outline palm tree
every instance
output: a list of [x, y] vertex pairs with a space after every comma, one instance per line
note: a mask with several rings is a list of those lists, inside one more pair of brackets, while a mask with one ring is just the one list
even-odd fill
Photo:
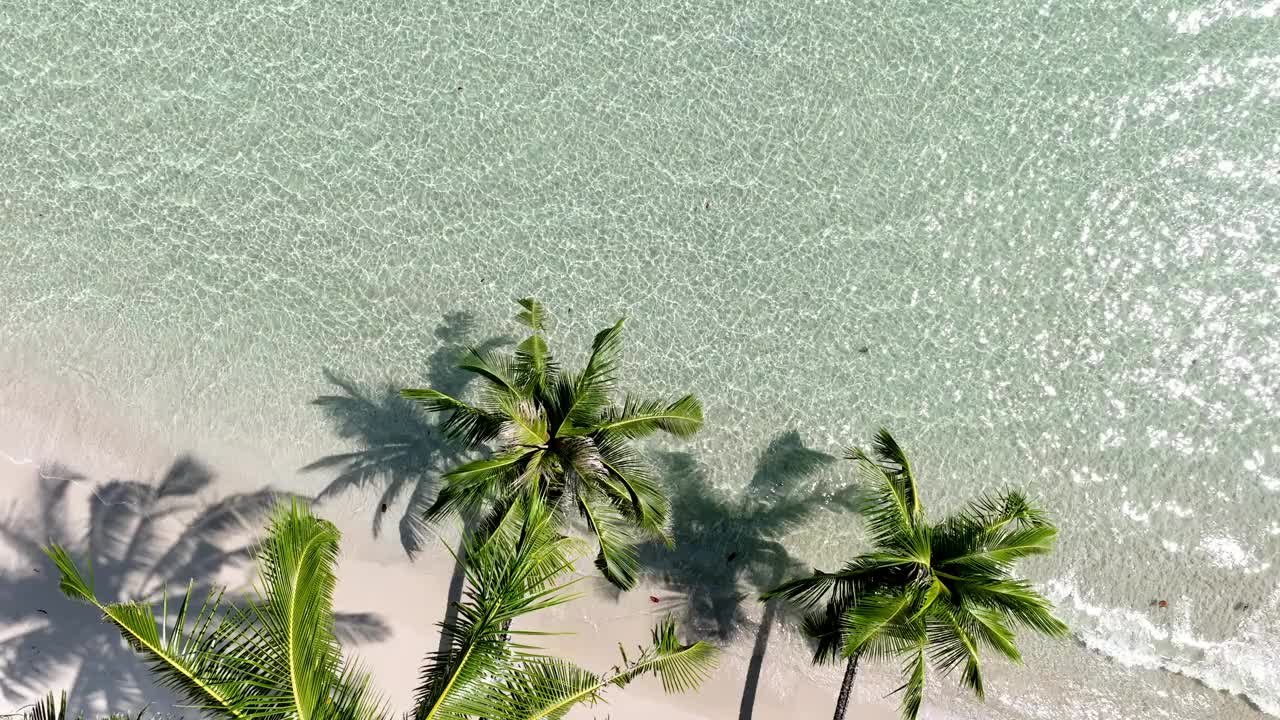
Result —
[[[86, 579], [65, 549], [55, 544], [46, 550], [61, 572], [61, 590], [69, 596], [93, 605], [147, 661], [160, 680], [209, 714], [239, 720], [291, 717], [300, 720], [381, 720], [388, 717], [384, 704], [372, 690], [369, 675], [343, 653], [335, 635], [332, 603], [339, 532], [296, 503], [278, 509], [258, 553], [259, 579], [256, 598], [237, 606], [222, 601], [219, 591], [210, 591], [203, 599], [189, 588], [171, 619], [167, 593], [158, 617], [152, 605], [133, 602], [106, 604], [95, 596], [92, 573]], [[432, 653], [423, 668], [411, 716], [417, 720], [527, 720], [562, 717], [574, 704], [598, 702], [608, 687], [619, 687], [644, 674], [656, 674], [669, 692], [695, 688], [715, 663], [715, 649], [704, 643], [680, 644], [670, 621], [655, 627], [652, 644], [606, 673], [596, 674], [511, 641], [506, 628], [514, 618], [572, 600], [558, 577], [572, 565], [575, 542], [556, 533], [550, 511], [534, 496], [521, 500], [519, 512], [493, 527], [487, 536], [472, 535], [467, 544], [469, 586], [455, 622], [441, 627], [450, 641], [445, 651]]]
[[469, 403], [435, 389], [406, 389], [402, 395], [419, 402], [427, 411], [448, 413], [442, 431], [474, 448], [490, 450], [488, 457], [460, 464], [444, 475], [445, 484], [425, 517], [433, 519], [452, 513], [492, 510], [489, 526], [515, 506], [518, 497], [539, 496], [561, 516], [565, 510], [576, 510], [585, 520], [599, 547], [596, 564], [607, 579], [624, 590], [634, 587], [639, 564], [636, 546], [647, 537], [666, 538], [670, 503], [631, 441], [662, 431], [678, 437], [689, 437], [703, 426], [702, 404], [690, 394], [671, 402], [642, 400], [627, 394], [620, 406], [614, 403], [621, 357], [622, 320], [596, 334], [586, 367], [576, 373], [561, 368], [549, 352], [544, 333], [548, 317], [546, 308], [532, 297], [518, 301], [522, 308], [516, 319], [533, 331], [510, 355], [470, 348], [458, 366], [484, 380], [478, 403]]
[[902, 715], [910, 720], [917, 717], [923, 698], [927, 662], [944, 675], [961, 667], [961, 683], [982, 699], [984, 695], [979, 650], [985, 648], [1020, 663], [1013, 629], [1026, 628], [1057, 638], [1067, 634], [1067, 626], [1051, 614], [1051, 604], [1025, 581], [1011, 576], [1016, 560], [1050, 552], [1058, 532], [1045, 515], [1017, 492], [982, 498], [940, 523], [929, 523], [920, 502], [916, 481], [905, 453], [887, 430], [881, 429], [869, 455], [854, 447], [847, 454], [874, 493], [864, 513], [874, 549], [851, 560], [841, 569], [791, 580], [764, 594], [762, 601], [780, 597], [811, 611], [802, 628], [816, 643], [815, 663], [846, 659], [846, 668], [835, 711], [836, 720], [844, 716], [859, 660], [904, 658]]

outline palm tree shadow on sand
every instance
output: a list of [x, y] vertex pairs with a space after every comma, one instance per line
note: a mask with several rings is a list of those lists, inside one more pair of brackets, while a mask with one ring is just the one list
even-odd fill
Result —
[[[116, 479], [91, 487], [85, 477], [60, 465], [46, 465], [37, 472], [35, 507], [11, 505], [0, 520], [0, 542], [15, 569], [0, 572], [0, 625], [9, 630], [0, 641], [0, 692], [7, 698], [33, 699], [52, 689], [46, 685], [70, 673], [69, 698], [72, 706], [107, 711], [137, 712], [147, 703], [160, 707], [177, 705], [175, 696], [153, 684], [143, 662], [94, 609], [65, 598], [58, 589], [58, 573], [41, 548], [54, 541], [65, 546], [78, 558], [91, 562], [96, 589], [103, 598], [160, 603], [167, 592], [179, 599], [191, 581], [200, 597], [221, 580], [239, 574], [243, 578], [253, 554], [253, 540], [274, 507], [291, 496], [268, 489], [231, 495], [209, 502], [202, 500], [214, 477], [206, 466], [187, 455], [176, 460], [157, 483]], [[338, 620], [341, 636], [352, 641], [379, 641], [390, 635], [386, 626], [375, 614], [342, 614]], [[72, 488], [80, 483], [90, 488], [87, 528], [72, 527]], [[228, 595], [245, 589], [233, 586]]]
[[[326, 456], [303, 467], [304, 471], [332, 470], [337, 473], [315, 498], [322, 501], [358, 488], [381, 487], [381, 494], [371, 516], [373, 536], [381, 536], [383, 516], [407, 491], [409, 498], [399, 520], [400, 542], [411, 558], [423, 548], [425, 529], [420, 519], [434, 498], [440, 475], [468, 457], [458, 443], [448, 441], [415, 403], [402, 397], [399, 390], [427, 380], [431, 386], [452, 395], [461, 395], [472, 375], [456, 367], [456, 362], [469, 342], [475, 324], [471, 313], [449, 313], [434, 333], [442, 345], [428, 357], [425, 378], [407, 378], [402, 382], [387, 382], [369, 386], [330, 369], [322, 370], [326, 379], [339, 392], [318, 397], [313, 401], [331, 422], [337, 436], [354, 444], [355, 450]], [[476, 347], [486, 351], [509, 343], [508, 338], [488, 338]]]
[[[470, 457], [460, 443], [449, 441], [415, 403], [400, 396], [401, 389], [425, 384], [454, 396], [461, 396], [473, 375], [456, 367], [459, 358], [472, 339], [474, 320], [470, 313], [448, 313], [434, 334], [441, 344], [428, 358], [424, 377], [368, 385], [326, 368], [323, 375], [338, 392], [318, 397], [313, 401], [329, 419], [337, 436], [356, 445], [354, 450], [325, 456], [305, 466], [302, 471], [329, 471], [337, 473], [315, 498], [320, 502], [356, 489], [381, 488], [380, 495], [372, 510], [371, 527], [374, 538], [381, 535], [384, 516], [407, 492], [408, 499], [397, 521], [401, 545], [411, 559], [424, 547], [427, 530], [421, 517], [434, 500], [440, 477], [448, 470]], [[455, 620], [455, 603], [461, 599], [464, 582], [463, 564], [458, 562], [449, 586], [446, 622]], [[483, 351], [509, 344], [509, 338], [495, 336], [474, 346]]]
[[[830, 491], [817, 487], [815, 474], [835, 461], [833, 457], [805, 446], [798, 432], [790, 431], [775, 436], [760, 456], [746, 489], [733, 495], [713, 487], [692, 455], [672, 452], [658, 457], [658, 465], [671, 492], [674, 553], [659, 545], [646, 546], [641, 555], [648, 573], [682, 595], [684, 621], [693, 633], [729, 641], [751, 623], [743, 609], [756, 604], [758, 594], [792, 576], [810, 569], [789, 553], [782, 543], [783, 537], [823, 508], [857, 509], [862, 501], [862, 491], [854, 485]], [[751, 720], [770, 632], [780, 610], [778, 603], [769, 603], [755, 631], [755, 639], [739, 711], [739, 720]]]

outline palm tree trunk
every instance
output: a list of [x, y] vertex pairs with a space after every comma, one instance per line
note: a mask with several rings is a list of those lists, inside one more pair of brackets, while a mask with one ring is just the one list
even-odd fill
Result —
[[849, 698], [856, 673], [859, 656], [855, 655], [848, 660], [837, 701], [833, 720], [843, 720], [847, 711]]
[[764, 658], [766, 652], [772, 625], [776, 615], [778, 602], [767, 603], [758, 631], [749, 664], [738, 716], [739, 720], [752, 720], [754, 706]]

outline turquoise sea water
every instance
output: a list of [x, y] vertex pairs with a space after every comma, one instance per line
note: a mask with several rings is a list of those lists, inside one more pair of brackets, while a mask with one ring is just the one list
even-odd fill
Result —
[[[107, 395], [141, 435], [211, 438], [259, 455], [271, 480], [315, 490], [295, 469], [334, 448], [334, 437], [308, 401], [324, 389], [323, 367], [366, 381], [418, 382], [446, 313], [474, 312], [477, 338], [509, 331], [510, 299], [534, 293], [557, 311], [557, 336], [584, 343], [593, 330], [627, 314], [629, 384], [648, 391], [694, 391], [707, 402], [708, 430], [689, 449], [719, 488], [745, 488], [758, 452], [778, 433], [793, 429], [829, 453], [888, 424], [918, 458], [928, 497], [941, 510], [984, 490], [1024, 485], [1050, 507], [1066, 528], [1058, 556], [1027, 569], [1060, 604], [1080, 643], [1032, 647], [1033, 669], [999, 671], [985, 718], [1280, 716], [1280, 149], [1280, 2], [783, 2], [163, 3], [123, 0], [0, 5], [0, 358], [8, 386], [33, 373], [79, 388], [40, 407], [54, 440], [83, 409], [77, 391]], [[788, 538], [806, 560], [827, 565], [858, 546], [857, 524], [830, 513]], [[806, 652], [786, 633], [770, 652]], [[31, 454], [0, 437], [8, 456]]]

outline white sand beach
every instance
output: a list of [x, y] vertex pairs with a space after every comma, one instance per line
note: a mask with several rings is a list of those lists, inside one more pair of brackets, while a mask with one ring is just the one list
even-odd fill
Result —
[[[52, 386], [8, 376], [0, 408], [0, 483], [5, 501], [4, 529], [38, 542], [70, 542], [93, 522], [88, 513], [94, 496], [109, 480], [125, 478], [158, 484], [178, 458], [188, 454], [213, 475], [213, 481], [198, 492], [199, 504], [210, 505], [227, 496], [259, 490], [264, 480], [254, 471], [278, 448], [268, 437], [258, 448], [226, 447], [215, 437], [180, 434], [175, 438], [143, 437], [129, 430], [128, 415], [89, 384]], [[437, 622], [443, 617], [455, 563], [442, 543], [456, 544], [459, 528], [445, 525], [412, 562], [393, 531], [374, 539], [368, 522], [378, 494], [371, 493], [355, 491], [317, 505], [318, 514], [336, 523], [343, 534], [336, 603], [339, 612], [373, 615], [378, 637], [346, 645], [368, 667], [395, 712], [408, 708], [423, 656], [438, 645]], [[53, 564], [31, 556], [8, 535], [0, 540], [4, 560], [0, 596], [11, 611], [28, 619], [2, 629], [3, 640], [45, 625], [56, 628], [0, 659], [1, 710], [17, 709], [52, 689], [85, 688], [78, 706], [87, 712], [136, 711], [144, 704], [161, 715], [190, 715], [169, 693], [147, 684], [142, 662], [116, 642], [109, 666], [94, 665], [95, 641], [111, 647], [112, 629], [97, 622], [95, 611], [57, 595]], [[534, 616], [520, 629], [564, 633], [532, 640], [551, 652], [601, 671], [618, 662], [617, 642], [633, 646], [647, 641], [650, 627], [680, 602], [670, 589], [644, 585], [618, 599], [593, 572], [588, 558], [577, 588], [583, 598]], [[738, 717], [754, 628], [744, 628], [741, 637], [725, 645], [719, 669], [696, 694], [669, 696], [651, 679], [608, 695], [608, 704], [576, 709], [570, 717], [648, 720], [658, 717], [680, 720]], [[760, 720], [823, 717], [831, 711], [839, 679], [834, 669], [822, 674], [794, 661], [793, 653], [779, 651], [766, 656], [752, 716]], [[74, 478], [61, 504], [72, 537], [41, 537], [41, 487], [55, 477]], [[874, 702], [857, 692], [864, 699], [851, 706], [851, 717], [879, 720], [895, 717], [892, 701]], [[275, 488], [303, 493], [324, 483], [323, 477], [278, 477]], [[223, 567], [219, 579], [236, 589], [250, 579], [248, 564]], [[50, 418], [41, 399], [75, 393], [79, 399], [60, 406], [74, 411]], [[145, 573], [149, 557], [139, 556], [124, 563], [130, 577]], [[116, 515], [133, 519], [148, 509], [119, 506]], [[99, 586], [114, 584], [99, 568]], [[774, 627], [775, 639], [791, 633], [785, 627]], [[133, 697], [137, 707], [119, 705], [122, 697]], [[16, 577], [28, 591], [15, 597]], [[166, 531], [178, 536], [185, 528], [169, 525]], [[187, 450], [193, 443], [202, 447], [198, 457]]]

